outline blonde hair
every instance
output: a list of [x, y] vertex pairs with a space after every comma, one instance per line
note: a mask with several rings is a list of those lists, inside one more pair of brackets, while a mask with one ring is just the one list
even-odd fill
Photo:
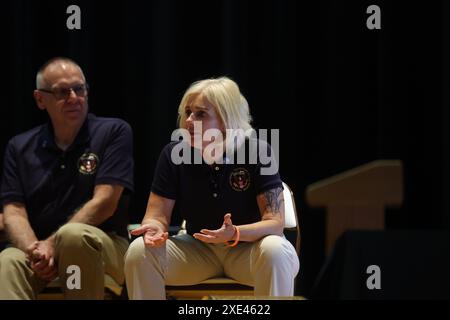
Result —
[[186, 122], [186, 114], [185, 110], [186, 106], [196, 95], [201, 94], [213, 105], [223, 124], [226, 129], [242, 129], [245, 131], [252, 129], [251, 122], [251, 117], [247, 101], [241, 93], [237, 84], [232, 80], [226, 77], [221, 77], [219, 78], [207, 79], [194, 82], [186, 91], [180, 103], [178, 111], [178, 126], [181, 128], [185, 128]]

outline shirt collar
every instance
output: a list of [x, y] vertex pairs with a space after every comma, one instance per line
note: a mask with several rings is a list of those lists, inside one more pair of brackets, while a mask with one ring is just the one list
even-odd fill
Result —
[[[50, 120], [43, 126], [40, 135], [41, 135], [40, 140], [40, 147], [47, 149], [60, 150], [55, 142], [53, 126]], [[95, 115], [89, 113], [86, 118], [75, 139], [73, 143], [67, 150], [72, 150], [75, 146], [84, 145], [88, 143], [90, 139], [89, 132], [89, 121], [95, 118]]]

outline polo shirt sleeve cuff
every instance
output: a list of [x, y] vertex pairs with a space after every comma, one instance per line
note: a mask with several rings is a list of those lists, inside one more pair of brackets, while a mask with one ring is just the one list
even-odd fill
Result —
[[166, 191], [161, 190], [163, 189], [152, 187], [152, 192], [158, 195], [172, 200], [176, 200], [177, 199], [176, 195]]
[[267, 184], [265, 185], [260, 187], [258, 194], [260, 194], [272, 189], [281, 187], [284, 190], [282, 183], [283, 182], [276, 182], [274, 183]]
[[96, 185], [100, 184], [119, 185], [133, 192], [135, 190], [134, 189], [133, 185], [129, 182], [125, 180], [119, 179], [114, 177], [114, 178], [103, 177], [103, 178], [96, 179], [95, 183]]
[[[24, 197], [20, 195], [10, 194], [5, 194], [1, 199], [2, 204], [3, 202], [3, 206], [9, 203], [17, 202], [20, 203], [25, 203], [24, 198]], [[1, 205], [0, 207], [1, 209]]]

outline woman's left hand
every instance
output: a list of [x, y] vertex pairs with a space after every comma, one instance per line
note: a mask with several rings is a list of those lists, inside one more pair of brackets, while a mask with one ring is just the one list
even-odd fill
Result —
[[204, 229], [200, 230], [200, 233], [194, 233], [193, 236], [196, 239], [206, 243], [221, 243], [233, 240], [236, 232], [236, 227], [232, 224], [231, 217], [231, 213], [225, 214], [223, 223], [221, 228], [216, 230], [212, 230]]

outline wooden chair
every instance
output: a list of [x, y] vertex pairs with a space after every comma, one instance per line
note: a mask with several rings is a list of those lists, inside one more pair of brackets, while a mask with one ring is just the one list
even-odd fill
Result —
[[[58, 278], [53, 281], [49, 283], [45, 289], [37, 295], [37, 300], [63, 300], [64, 296], [61, 288], [61, 284], [59, 278]], [[122, 295], [123, 286], [119, 284], [109, 275], [105, 274], [105, 300], [113, 300], [122, 299]]]

